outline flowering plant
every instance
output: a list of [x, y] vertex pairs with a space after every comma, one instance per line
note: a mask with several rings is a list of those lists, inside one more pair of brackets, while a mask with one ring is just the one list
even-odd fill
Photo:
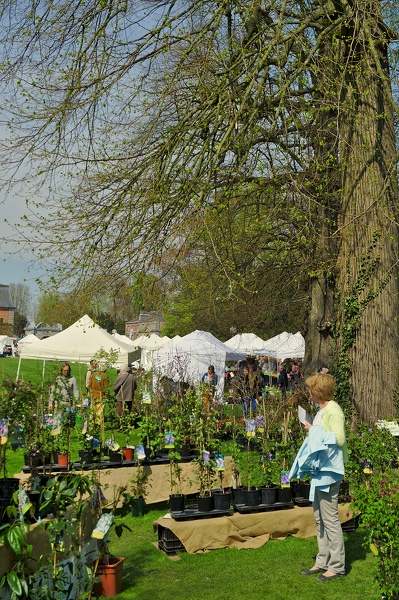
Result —
[[376, 577], [383, 598], [397, 598], [399, 590], [399, 570], [398, 566], [399, 558], [399, 522], [398, 518], [399, 510], [399, 474], [395, 469], [387, 468], [384, 472], [370, 476], [367, 482], [361, 484], [357, 491], [356, 497], [351, 506], [359, 516], [361, 522], [364, 526], [366, 533], [364, 545], [370, 548], [378, 560], [378, 569]]
[[93, 441], [94, 437], [88, 433], [86, 433], [86, 434], [82, 436], [82, 440], [81, 447], [82, 445], [82, 450], [90, 452], [92, 449], [93, 445]]
[[351, 482], [351, 488], [355, 489], [360, 485], [368, 480], [370, 474], [374, 473], [375, 475], [396, 464], [398, 454], [397, 439], [386, 429], [379, 429], [363, 425], [359, 425], [357, 433], [348, 434], [348, 449], [349, 459], [345, 466], [345, 478]]

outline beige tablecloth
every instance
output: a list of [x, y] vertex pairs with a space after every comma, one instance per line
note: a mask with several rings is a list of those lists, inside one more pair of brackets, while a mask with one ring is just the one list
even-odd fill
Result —
[[[312, 507], [302, 507], [294, 506], [293, 508], [282, 509], [274, 511], [245, 514], [236, 513], [231, 516], [217, 517], [205, 519], [177, 521], [167, 516], [161, 518], [154, 522], [154, 529], [160, 526], [170, 530], [182, 543], [188, 553], [195, 553], [201, 551], [227, 547], [246, 548], [259, 548], [270, 539], [281, 539], [289, 535], [302, 538], [308, 538], [316, 535], [316, 528]], [[348, 504], [339, 504], [339, 515], [341, 523], [345, 522], [353, 517]]]

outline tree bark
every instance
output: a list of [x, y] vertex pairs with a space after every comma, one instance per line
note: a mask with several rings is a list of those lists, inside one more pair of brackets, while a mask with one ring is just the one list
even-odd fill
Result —
[[[397, 204], [398, 194], [394, 122], [385, 37], [387, 32], [382, 23], [380, 4], [378, 0], [361, 0], [357, 5], [347, 49], [342, 91], [339, 128], [341, 140], [342, 186], [342, 210], [339, 230], [340, 246], [337, 263], [340, 298], [338, 317], [337, 355], [342, 367], [346, 357], [351, 399], [356, 419], [372, 424], [378, 419], [394, 416], [394, 397], [399, 381], [398, 279], [397, 266], [398, 247]], [[339, 377], [345, 377], [345, 369], [341, 369]]]

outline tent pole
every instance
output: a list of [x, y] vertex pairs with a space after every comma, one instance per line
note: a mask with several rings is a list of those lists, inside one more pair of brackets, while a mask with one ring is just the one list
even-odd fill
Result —
[[16, 383], [18, 380], [20, 371], [21, 359], [22, 358], [20, 354], [19, 358], [17, 371], [16, 378]]

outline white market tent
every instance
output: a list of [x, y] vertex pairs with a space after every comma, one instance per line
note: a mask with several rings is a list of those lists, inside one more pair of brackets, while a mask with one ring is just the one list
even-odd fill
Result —
[[22, 345], [20, 351], [20, 359], [38, 359], [88, 363], [98, 351], [102, 349], [106, 352], [115, 351], [118, 357], [114, 365], [118, 366], [132, 362], [139, 357], [139, 351], [134, 349], [132, 345], [120, 341], [96, 324], [88, 315], [85, 315], [69, 327], [51, 337], [28, 344]]
[[13, 345], [13, 342], [17, 339], [6, 335], [0, 337], [0, 346], [11, 345]]
[[119, 334], [115, 331], [113, 331], [112, 334], [112, 336], [116, 338], [117, 341], [123, 342], [136, 348], [137, 348], [135, 341], [133, 341], [128, 337], [124, 335]]
[[19, 347], [23, 345], [28, 344], [35, 342], [40, 341], [40, 338], [35, 335], [31, 333], [26, 336], [18, 341], [18, 345]]
[[245, 353], [251, 355], [257, 354], [258, 349], [264, 346], [265, 341], [255, 334], [251, 333], [240, 333], [242, 334], [237, 334], [230, 339], [225, 342], [230, 347]]
[[153, 353], [160, 348], [166, 343], [163, 338], [154, 333], [149, 336], [142, 336], [133, 341], [141, 350], [141, 355], [140, 366], [146, 370], [150, 370], [153, 365]]
[[179, 339], [173, 338], [168, 344], [153, 352], [154, 370], [158, 378], [164, 375], [175, 381], [182, 381], [192, 384], [199, 383], [203, 374], [207, 372], [208, 366], [213, 365], [218, 376], [217, 394], [221, 396], [223, 392], [224, 382], [224, 370], [226, 361], [237, 361], [245, 358], [245, 353], [236, 350], [223, 343], [208, 332], [197, 330]]
[[295, 334], [284, 332], [265, 341], [263, 346], [256, 351], [258, 352], [256, 353], [283, 360], [287, 358], [303, 358], [305, 354], [305, 340], [299, 331]]

